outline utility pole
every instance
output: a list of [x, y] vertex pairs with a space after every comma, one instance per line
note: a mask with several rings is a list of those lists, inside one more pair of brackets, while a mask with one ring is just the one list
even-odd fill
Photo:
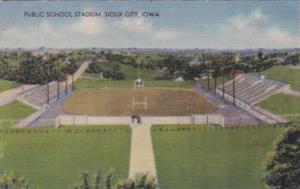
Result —
[[60, 78], [60, 69], [59, 64], [58, 62], [57, 73], [57, 99], [59, 99], [60, 87], [60, 80], [59, 82]]
[[214, 63], [214, 91], [216, 95], [217, 81], [216, 68], [216, 63]]
[[235, 106], [236, 105], [235, 100], [235, 70], [234, 68], [232, 73], [233, 75], [233, 105]]
[[[207, 62], [207, 90], [210, 90], [210, 80], [209, 82], [210, 78], [209, 69], [209, 65]], [[205, 56], [204, 54], [204, 63], [206, 63]]]
[[66, 76], [65, 85], [65, 94], [69, 93], [68, 92], [68, 72], [66, 70], [66, 74], [65, 78]]
[[247, 63], [248, 69], [248, 73], [250, 73], [250, 61], [248, 59]]
[[75, 90], [74, 79], [74, 72], [72, 75], [72, 90]]
[[48, 63], [48, 68], [47, 81], [47, 103], [49, 106], [50, 102], [50, 97], [49, 94], [50, 96], [50, 91], [48, 90], [50, 90], [49, 86], [49, 82], [50, 70], [49, 64]]
[[223, 67], [222, 72], [222, 96], [224, 100], [225, 98], [225, 70]]

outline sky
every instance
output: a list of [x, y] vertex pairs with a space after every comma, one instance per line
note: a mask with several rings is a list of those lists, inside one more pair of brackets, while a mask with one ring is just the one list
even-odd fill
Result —
[[[261, 48], [300, 48], [300, 1], [233, 1], [229, 2], [193, 1], [160, 2], [156, 1], [145, 1], [141, 2], [135, 1], [127, 2], [105, 1], [101, 2], [91, 1], [60, 2], [56, 1], [48, 2], [4, 2], [0, 1], [0, 48], [35, 48], [39, 47], [62, 48], [81, 48], [90, 47], [123, 48], [133, 47], [142, 48], [172, 48], [189, 49], [193, 48], [208, 49], [238, 49]], [[42, 18], [32, 18], [24, 17], [24, 12], [40, 11], [47, 12], [54, 11], [94, 11], [98, 12], [111, 11], [117, 11], [158, 12], [160, 17], [122, 17], [106, 18], [102, 17]]]

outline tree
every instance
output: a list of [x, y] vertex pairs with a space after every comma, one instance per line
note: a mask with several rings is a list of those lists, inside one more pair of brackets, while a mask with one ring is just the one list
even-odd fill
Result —
[[0, 189], [28, 189], [29, 187], [29, 182], [23, 177], [17, 177], [14, 175], [10, 173], [2, 172], [0, 172]]
[[291, 128], [278, 139], [273, 148], [273, 151], [269, 153], [266, 159], [266, 173], [263, 179], [264, 183], [270, 187], [276, 189], [300, 189], [300, 128]]
[[102, 176], [100, 171], [96, 171], [95, 174], [92, 174], [88, 172], [83, 172], [80, 177], [80, 183], [73, 187], [71, 188], [76, 189], [111, 189], [112, 186], [112, 182], [113, 174], [110, 170], [107, 174]]
[[134, 179], [128, 179], [121, 181], [117, 184], [116, 189], [158, 189], [158, 185], [154, 176], [149, 175], [151, 174], [145, 173], [139, 173], [141, 174], [137, 174]]
[[89, 63], [88, 69], [85, 71], [88, 73], [101, 73], [103, 70], [101, 66], [101, 63], [97, 61], [93, 61], [90, 65]]

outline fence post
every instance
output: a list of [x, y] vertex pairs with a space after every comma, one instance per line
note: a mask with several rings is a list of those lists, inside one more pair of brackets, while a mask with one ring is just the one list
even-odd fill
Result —
[[56, 119], [55, 117], [55, 127], [57, 128], [59, 125], [59, 115]]
[[206, 118], [206, 123], [208, 126], [209, 122], [209, 117], [207, 113]]

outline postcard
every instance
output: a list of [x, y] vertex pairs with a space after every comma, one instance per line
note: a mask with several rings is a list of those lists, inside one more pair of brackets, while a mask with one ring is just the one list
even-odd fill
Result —
[[0, 1], [0, 189], [268, 189], [299, 189], [300, 120], [300, 1]]

